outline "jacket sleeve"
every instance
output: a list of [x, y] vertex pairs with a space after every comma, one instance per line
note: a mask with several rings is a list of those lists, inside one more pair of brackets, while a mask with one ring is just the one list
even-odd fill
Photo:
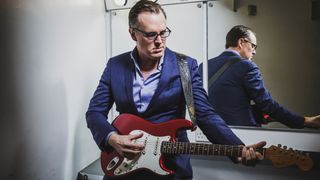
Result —
[[101, 150], [105, 150], [105, 140], [108, 134], [116, 129], [108, 122], [108, 114], [114, 102], [114, 101], [111, 89], [111, 78], [110, 74], [111, 68], [111, 64], [112, 60], [110, 59], [102, 75], [97, 88], [94, 93], [89, 105], [88, 109], [86, 113], [86, 119], [87, 125], [91, 132], [96, 143]]
[[202, 81], [200, 75], [198, 71], [198, 66], [196, 60], [192, 59], [189, 59], [190, 72], [192, 80], [192, 87], [193, 91], [195, 108], [196, 112], [196, 117], [198, 125], [203, 132], [209, 140], [213, 143], [224, 144], [229, 145], [236, 144], [238, 145], [243, 144], [242, 142], [232, 131], [226, 124], [224, 120], [219, 116], [213, 108], [208, 101], [207, 94], [203, 88]]
[[282, 123], [290, 127], [295, 128], [303, 128], [304, 126], [304, 117], [301, 116], [296, 114], [281, 106], [279, 103], [272, 99], [271, 95], [265, 87], [264, 84], [260, 71], [256, 64], [252, 62], [247, 62], [247, 71], [244, 77], [244, 85], [251, 99], [253, 99], [258, 107], [260, 109], [265, 113], [269, 115], [273, 118]]

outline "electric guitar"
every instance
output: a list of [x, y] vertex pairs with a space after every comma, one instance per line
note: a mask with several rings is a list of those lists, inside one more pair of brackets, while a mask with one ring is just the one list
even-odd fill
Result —
[[[154, 173], [160, 175], [169, 175], [173, 173], [173, 171], [165, 167], [163, 161], [163, 154], [169, 154], [173, 155], [180, 154], [205, 155], [215, 155], [237, 157], [241, 156], [243, 147], [235, 145], [203, 144], [199, 143], [179, 142], [175, 141], [176, 132], [183, 129], [192, 129], [193, 125], [190, 121], [183, 119], [177, 119], [162, 123], [156, 124], [152, 123], [134, 115], [128, 114], [121, 114], [116, 118], [112, 124], [118, 131], [118, 133], [123, 135], [144, 133], [141, 138], [134, 140], [135, 142], [144, 144], [145, 148], [140, 154], [133, 159], [130, 160], [118, 154], [114, 149], [109, 152], [105, 151], [101, 152], [101, 167], [105, 174], [111, 177], [121, 177], [140, 170], [149, 170]], [[297, 165], [301, 170], [305, 171], [310, 170], [313, 166], [313, 162], [311, 158], [299, 151], [295, 151], [286, 147], [281, 148], [281, 145], [275, 146], [273, 145], [268, 148], [260, 149], [265, 159], [271, 160], [274, 166], [278, 168], [285, 167], [292, 165]]]

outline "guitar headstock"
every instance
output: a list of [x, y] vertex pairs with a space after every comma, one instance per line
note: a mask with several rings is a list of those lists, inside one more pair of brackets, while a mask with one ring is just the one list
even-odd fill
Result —
[[274, 166], [278, 168], [286, 167], [289, 166], [293, 165], [297, 165], [301, 170], [306, 171], [310, 170], [313, 166], [313, 162], [311, 158], [310, 158], [308, 154], [307, 155], [300, 151], [294, 150], [290, 147], [288, 150], [286, 146], [281, 147], [280, 143], [277, 147], [273, 145], [266, 149], [265, 154], [265, 158], [271, 160]]

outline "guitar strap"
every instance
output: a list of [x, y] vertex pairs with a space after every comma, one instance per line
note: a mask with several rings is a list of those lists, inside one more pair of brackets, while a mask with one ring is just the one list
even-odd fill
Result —
[[193, 95], [192, 86], [189, 68], [188, 63], [186, 59], [187, 58], [186, 55], [182, 54], [176, 52], [176, 56], [178, 60], [178, 63], [181, 80], [183, 91], [186, 103], [190, 118], [192, 122], [194, 127], [196, 127], [196, 121], [194, 104], [194, 100]]
[[225, 70], [233, 64], [240, 61], [242, 59], [237, 58], [235, 59], [230, 59], [226, 61], [228, 62], [225, 62], [223, 66], [215, 73], [211, 76], [208, 82], [208, 89], [212, 86], [215, 81], [220, 77]]

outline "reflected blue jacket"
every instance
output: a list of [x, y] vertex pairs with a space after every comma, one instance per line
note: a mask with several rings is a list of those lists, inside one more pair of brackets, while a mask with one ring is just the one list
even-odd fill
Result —
[[[255, 126], [257, 125], [253, 115], [252, 109], [250, 105], [252, 99], [260, 110], [280, 122], [290, 127], [297, 128], [303, 128], [304, 124], [304, 117], [291, 112], [272, 99], [271, 95], [265, 87], [260, 71], [256, 64], [252, 60], [242, 59], [241, 61], [237, 62], [226, 69], [223, 74], [219, 77], [209, 89], [209, 101], [213, 106], [219, 115], [230, 125], [251, 126]], [[220, 55], [208, 61], [208, 76], [209, 78], [222, 67], [225, 62], [234, 59], [241, 59], [241, 58], [237, 53], [230, 51], [225, 51]], [[202, 76], [202, 63], [199, 68], [199, 71]]]

